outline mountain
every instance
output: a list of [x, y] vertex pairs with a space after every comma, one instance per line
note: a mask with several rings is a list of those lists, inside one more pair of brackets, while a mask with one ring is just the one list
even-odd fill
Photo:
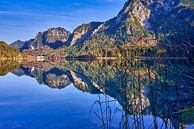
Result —
[[[193, 0], [173, 0], [171, 1], [167, 0], [163, 0], [161, 1], [151, 2], [144, 5], [146, 6], [150, 9], [152, 13], [150, 15], [147, 21], [148, 24], [147, 29], [154, 32], [154, 34], [158, 35], [159, 34], [165, 34], [167, 39], [171, 41], [171, 42], [180, 43], [185, 43], [185, 40], [193, 44], [194, 44], [194, 36], [193, 38], [194, 32], [194, 8], [192, 7], [194, 4]], [[166, 42], [168, 41], [166, 40], [165, 40]]]
[[125, 4], [123, 8], [116, 17], [113, 18], [105, 22], [98, 30], [94, 36], [94, 38], [99, 37], [99, 36], [102, 37], [101, 35], [105, 35], [105, 37], [109, 37], [109, 39], [113, 38], [117, 43], [121, 44], [123, 43], [134, 42], [143, 37], [145, 31], [143, 27], [144, 23], [144, 21], [148, 18], [150, 13], [149, 9], [144, 6], [139, 0], [134, 1], [128, 0]]
[[65, 43], [69, 37], [71, 33], [63, 28], [59, 28], [61, 27], [57, 28], [51, 28], [46, 31], [42, 32], [40, 32], [37, 34], [35, 38], [27, 41], [22, 41], [18, 40], [18, 41], [12, 43], [11, 46], [12, 46], [20, 50], [21, 51], [23, 51], [25, 49], [35, 49], [40, 47], [46, 45], [50, 47], [55, 49], [64, 45], [65, 45]]
[[[142, 39], [146, 32], [144, 28], [143, 27], [144, 23], [143, 23], [145, 19], [147, 19], [150, 13], [148, 8], [147, 8], [139, 1], [132, 1], [128, 0], [125, 5], [123, 9], [121, 10], [117, 16], [105, 22], [100, 23], [96, 26], [94, 28], [90, 29], [90, 34], [84, 33], [84, 31], [78, 31], [76, 30], [82, 28], [82, 30], [93, 23], [86, 24], [81, 26], [76, 29], [75, 28], [76, 35], [78, 35], [80, 40], [81, 38], [82, 40], [78, 42], [80, 43], [75, 43], [74, 39], [68, 44], [71, 46], [75, 46], [81, 49], [85, 49], [86, 48], [90, 50], [94, 48], [102, 48], [106, 45], [110, 47], [116, 47], [113, 45], [117, 44], [121, 45], [125, 43], [126, 44], [130, 42], [130, 43], [138, 41], [140, 39]], [[83, 36], [82, 32], [83, 33], [85, 34]]]
[[67, 42], [66, 41], [67, 46], [71, 46], [81, 43], [91, 37], [92, 35], [96, 30], [102, 23], [100, 22], [90, 22], [92, 23], [84, 24], [83, 24], [77, 27], [70, 36]]
[[24, 46], [25, 42], [25, 41], [18, 40], [16, 41], [12, 43], [11, 42], [11, 46], [15, 48], [20, 49]]
[[[82, 42], [78, 44], [70, 43], [70, 47], [66, 48], [65, 52], [66, 51], [71, 50], [71, 53], [74, 53], [75, 56], [85, 55], [89, 55], [95, 53], [104, 53], [100, 55], [115, 55], [111, 53], [117, 53], [121, 50], [131, 50], [132, 46], [138, 47], [139, 46], [151, 46], [154, 54], [162, 48], [167, 52], [174, 56], [174, 53], [179, 53], [180, 56], [183, 53], [187, 53], [187, 54], [183, 56], [188, 56], [188, 50], [191, 55], [194, 42], [194, 13], [193, 2], [189, 0], [188, 1], [182, 0], [183, 1], [177, 0], [153, 0], [155, 1], [147, 0], [128, 0], [125, 4], [123, 8], [118, 14], [117, 16], [105, 22], [100, 24], [97, 29], [92, 32], [89, 38], [84, 38], [87, 40], [82, 40]], [[168, 44], [172, 44], [175, 48], [173, 50], [170, 46], [164, 47]], [[184, 51], [179, 49], [184, 47]], [[178, 49], [174, 46], [179, 45]], [[181, 50], [178, 52], [175, 50]], [[111, 54], [104, 54], [109, 53]]]
[[149, 0], [128, 0], [125, 4], [123, 8], [117, 16], [107, 21], [100, 26], [97, 31], [96, 29], [94, 33], [90, 39], [96, 40], [100, 39], [105, 42], [108, 38], [110, 42], [114, 40], [114, 42], [119, 44], [136, 43], [141, 39], [145, 40], [149, 33], [150, 38], [155, 38], [155, 36], [160, 37], [158, 36], [164, 35], [172, 42], [180, 43], [186, 39], [190, 42], [194, 42], [194, 10], [192, 7], [188, 6], [188, 2], [177, 0], [157, 0], [153, 1]]
[[[12, 44], [13, 46], [22, 50], [32, 48], [30, 49], [38, 48], [41, 46], [47, 45], [55, 49], [58, 48], [56, 51], [63, 51], [61, 55], [67, 56], [67, 54], [72, 53], [76, 56], [89, 55], [93, 56], [93, 55], [97, 54], [97, 56], [110, 56], [121, 55], [126, 56], [127, 51], [135, 50], [131, 54], [141, 53], [142, 49], [146, 49], [143, 53], [144, 54], [149, 51], [152, 51], [152, 53], [160, 53], [161, 51], [168, 52], [175, 53], [179, 50], [179, 55], [182, 55], [182, 53], [192, 53], [192, 49], [194, 44], [194, 5], [193, 0], [127, 0], [127, 1], [121, 11], [113, 18], [104, 22], [92, 22], [87, 24], [83, 24], [78, 27], [74, 30], [72, 34], [64, 29], [60, 28], [53, 28], [45, 32], [37, 34], [36, 38], [25, 42], [19, 41]], [[174, 46], [179, 45], [178, 48], [183, 48], [184, 45], [184, 50], [181, 50], [174, 47], [173, 49], [169, 48], [168, 44], [172, 44]]]
[[10, 46], [4, 42], [2, 41], [0, 41], [0, 58], [15, 58], [21, 56], [20, 52], [16, 49]]

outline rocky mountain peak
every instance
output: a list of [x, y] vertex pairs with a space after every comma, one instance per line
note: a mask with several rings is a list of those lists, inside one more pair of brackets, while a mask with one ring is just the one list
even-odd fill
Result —
[[150, 16], [148, 20], [149, 25], [150, 25], [148, 29], [155, 33], [156, 34], [162, 34], [160, 33], [167, 35], [166, 38], [168, 38], [168, 40], [179, 43], [183, 42], [184, 39], [186, 39], [190, 42], [193, 42], [194, 39], [192, 35], [194, 35], [193, 27], [194, 19], [194, 10], [192, 7], [194, 4], [193, 0], [154, 0], [156, 1], [151, 1], [148, 5], [148, 7], [151, 12]]
[[24, 41], [18, 40], [14, 42], [10, 45], [13, 47], [18, 49], [22, 47], [24, 43]]
[[76, 44], [78, 44], [84, 41], [92, 36], [95, 31], [102, 23], [100, 22], [90, 22], [92, 23], [84, 24], [83, 24], [79, 26], [74, 30], [72, 34], [68, 40], [66, 44], [72, 46]]
[[56, 28], [52, 28], [48, 29], [45, 33], [44, 31], [44, 37], [47, 43], [53, 43], [58, 41], [62, 42], [66, 42], [69, 37], [71, 33], [65, 29], [60, 27]]
[[33, 49], [38, 48], [42, 46], [46, 45], [52, 48], [57, 48], [62, 46], [66, 44], [65, 43], [68, 39], [71, 34], [70, 32], [63, 28], [59, 27], [57, 28], [51, 28], [46, 31], [42, 32], [40, 32], [34, 37], [36, 38], [26, 41], [19, 41], [21, 40], [16, 41], [13, 43], [11, 45], [16, 48], [22, 51], [25, 49]]
[[59, 27], [57, 28], [51, 28], [46, 31], [42, 32], [40, 32], [36, 35], [35, 40], [35, 42], [52, 43], [59, 42], [66, 42], [69, 37], [71, 33], [65, 29], [63, 28]]
[[146, 20], [147, 19], [149, 18], [150, 14], [150, 10], [145, 6], [145, 2], [143, 2], [139, 0], [128, 0], [125, 4], [123, 8], [119, 13], [117, 17], [117, 20], [115, 21], [119, 21], [118, 22], [122, 20], [134, 20], [134, 19], [138, 20], [141, 24], [143, 27]]
[[[104, 22], [92, 22], [87, 24], [83, 24], [78, 27], [74, 30], [72, 34], [66, 30], [62, 28], [51, 28], [44, 32], [38, 33], [35, 39], [30, 40], [23, 43], [22, 42], [14, 43], [17, 47], [19, 46], [20, 50], [32, 48], [38, 48], [45, 45], [49, 46], [55, 49], [65, 45], [65, 46], [79, 48], [79, 50], [89, 50], [94, 48], [97, 46], [101, 48], [105, 45], [105, 41], [107, 46], [111, 47], [115, 44], [123, 45], [130, 44], [136, 45], [141, 44], [148, 44], [153, 46], [153, 41], [155, 47], [157, 37], [164, 35], [166, 40], [175, 43], [181, 43], [183, 39], [187, 39], [191, 44], [194, 40], [194, 27], [194, 4], [193, 0], [127, 0], [124, 6], [117, 16], [111, 19]], [[20, 45], [25, 44], [22, 46]]]
[[155, 32], [155, 34], [161, 33], [165, 34], [174, 33], [169, 37], [172, 38], [172, 35], [175, 35], [173, 39], [178, 39], [177, 36], [178, 34], [181, 40], [183, 36], [184, 37], [185, 37], [191, 41], [194, 39], [191, 35], [192, 34], [193, 36], [193, 29], [192, 31], [194, 20], [194, 11], [193, 7], [194, 3], [192, 0], [128, 0], [125, 4], [122, 10], [121, 10], [116, 18], [117, 23], [127, 24], [126, 27], [131, 29], [130, 30], [128, 34], [132, 34], [130, 32], [135, 33], [133, 32], [138, 30], [133, 28], [135, 27], [131, 27], [132, 23], [140, 23], [144, 30]]

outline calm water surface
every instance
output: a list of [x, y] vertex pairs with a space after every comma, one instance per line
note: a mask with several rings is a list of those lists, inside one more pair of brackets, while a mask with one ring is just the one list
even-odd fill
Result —
[[0, 129], [96, 129], [100, 128], [105, 129], [161, 129], [170, 129], [179, 128], [194, 129], [194, 92], [193, 65], [185, 61], [155, 61], [106, 61], [84, 62], [77, 61], [75, 62], [65, 62], [57, 64], [42, 62], [32, 62], [12, 67], [13, 63], [2, 63], [0, 70], [2, 72], [0, 78]]

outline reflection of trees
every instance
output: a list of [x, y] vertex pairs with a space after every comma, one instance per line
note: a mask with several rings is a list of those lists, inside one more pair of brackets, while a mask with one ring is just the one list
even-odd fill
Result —
[[[95, 113], [102, 122], [103, 128], [107, 129], [111, 128], [111, 124], [114, 114], [118, 112], [122, 114], [122, 117], [120, 123], [120, 128], [129, 128], [131, 127], [140, 129], [141, 125], [144, 125], [143, 119], [144, 119], [142, 115], [141, 114], [149, 103], [149, 100], [145, 97], [144, 92], [144, 86], [147, 82], [147, 79], [151, 78], [148, 73], [150, 73], [146, 66], [138, 64], [140, 62], [135, 62], [122, 63], [121, 66], [115, 66], [117, 67], [112, 69], [116, 70], [112, 73], [115, 73], [114, 78], [114, 79], [107, 76], [103, 79], [105, 80], [106, 94], [114, 98], [118, 101], [122, 108], [117, 108], [113, 110], [112, 111], [111, 106], [107, 106], [103, 109], [102, 110], [103, 105], [110, 105], [111, 101], [105, 101], [108, 100], [107, 96], [104, 102], [100, 102], [100, 98], [95, 104], [95, 105], [99, 106], [102, 112], [100, 114], [102, 115], [99, 115]], [[129, 123], [129, 120], [133, 120], [133, 123]], [[112, 119], [108, 119], [110, 118], [110, 115]], [[110, 70], [109, 73], [111, 72]]]
[[[120, 120], [120, 128], [129, 128], [142, 129], [146, 128], [145, 117], [152, 114], [153, 116], [152, 122], [149, 128], [160, 128], [173, 127], [177, 128], [194, 122], [191, 113], [193, 113], [193, 102], [194, 98], [193, 93], [194, 93], [193, 84], [193, 67], [180, 61], [159, 60], [159, 62], [154, 60], [148, 61], [133, 60], [127, 61], [120, 60], [114, 61], [101, 60], [101, 61], [88, 61], [81, 62], [77, 61], [73, 62], [66, 62], [58, 67], [54, 65], [45, 70], [41, 68], [27, 66], [20, 68], [21, 72], [14, 72], [18, 75], [27, 75], [37, 79], [40, 84], [45, 84], [52, 88], [64, 88], [72, 82], [76, 88], [82, 91], [97, 94], [101, 93], [105, 95], [105, 100], [100, 99], [94, 103], [94, 107], [99, 107], [100, 111], [95, 113], [96, 116], [102, 123], [103, 128], [108, 129], [112, 127], [113, 119], [117, 113], [123, 114]], [[113, 109], [111, 105], [118, 102], [120, 106]], [[113, 98], [113, 101], [109, 98]], [[162, 120], [162, 123], [158, 123]]]
[[0, 76], [5, 75], [10, 72], [18, 68], [19, 66], [19, 62], [18, 62], [14, 60], [2, 60], [4, 61], [0, 60]]
[[[118, 89], [113, 86], [105, 86], [109, 88], [106, 93], [110, 96], [115, 98], [122, 106], [123, 110], [119, 110], [123, 113], [121, 121], [121, 128], [133, 128], [137, 129], [145, 128], [144, 116], [146, 115], [153, 114], [153, 122], [150, 128], [182, 128], [186, 127], [185, 125], [194, 123], [193, 113], [194, 113], [193, 107], [194, 93], [192, 77], [191, 73], [192, 67], [188, 67], [184, 63], [178, 65], [171, 62], [169, 65], [159, 65], [155, 68], [154, 72], [150, 72], [154, 70], [149, 67], [147, 68], [145, 73], [142, 74], [142, 69], [140, 72], [136, 69], [129, 69], [132, 67], [129, 67], [120, 73], [122, 74], [116, 73], [120, 76], [120, 80], [114, 84]], [[109, 108], [111, 107], [102, 109], [104, 103], [108, 103], [110, 106], [110, 101], [104, 102], [98, 101], [97, 106], [99, 105], [101, 108], [101, 118], [99, 115], [98, 117], [102, 122], [105, 129], [111, 128], [111, 125], [108, 125], [112, 122], [107, 117], [107, 112], [111, 117], [111, 112], [116, 111]], [[112, 91], [122, 91], [116, 95], [110, 92], [112, 88], [116, 88]], [[159, 125], [159, 119], [162, 119], [162, 121]], [[134, 120], [133, 121], [129, 123], [130, 120]]]
[[[163, 66], [163, 68], [159, 67], [158, 74], [159, 74], [157, 78], [154, 82], [149, 89], [150, 89], [148, 95], [147, 95], [150, 101], [150, 109], [154, 115], [161, 117], [161, 118], [169, 120], [173, 125], [175, 128], [179, 128], [179, 127], [183, 128], [186, 124], [193, 123], [194, 123], [193, 118], [194, 120], [193, 115], [194, 97], [193, 93], [194, 93], [193, 85], [193, 81], [191, 77], [192, 70], [192, 66], [188, 66], [180, 62], [179, 63], [178, 65], [171, 62], [170, 65]], [[183, 115], [187, 112], [187, 116]]]

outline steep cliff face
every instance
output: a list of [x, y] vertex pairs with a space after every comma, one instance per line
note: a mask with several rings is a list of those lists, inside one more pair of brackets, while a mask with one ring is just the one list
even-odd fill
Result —
[[52, 48], [57, 48], [62, 46], [66, 44], [65, 43], [69, 37], [71, 33], [68, 31], [64, 29], [59, 27], [60, 28], [51, 28], [44, 32], [39, 32], [34, 39], [33, 39], [26, 41], [21, 41], [19, 40], [11, 44], [14, 47], [22, 51], [22, 50], [27, 49], [33, 49], [38, 48], [45, 45], [50, 46]]
[[116, 17], [106, 22], [106, 23], [103, 28], [105, 28], [103, 31], [109, 36], [114, 38], [120, 43], [127, 43], [129, 40], [134, 41], [134, 40], [142, 37], [145, 31], [143, 27], [150, 14], [150, 10], [143, 5], [139, 0], [130, 0], [126, 2], [123, 8]]
[[[119, 48], [125, 45], [131, 46], [129, 44], [136, 46], [144, 44], [154, 46], [156, 46], [159, 38], [163, 37], [163, 42], [168, 43], [178, 44], [182, 44], [186, 43], [193, 44], [194, 38], [194, 4], [192, 0], [132, 0], [128, 0], [125, 4], [123, 8], [118, 14], [117, 16], [105, 22], [92, 22], [88, 24], [84, 24], [78, 27], [71, 33], [62, 28], [52, 28], [45, 32], [37, 34], [36, 38], [25, 42], [17, 41], [11, 45], [22, 50], [32, 48], [30, 49], [39, 48], [39, 46], [47, 45], [55, 49], [62, 46], [67, 46], [69, 50], [75, 50], [76, 52], [81, 50], [86, 51], [99, 48], [103, 48], [107, 45], [110, 49], [116, 46]], [[73, 49], [69, 49], [69, 48], [73, 47]]]
[[147, 26], [147, 21], [149, 18], [151, 14], [151, 10], [145, 6], [145, 5], [142, 1], [138, 0], [128, 0], [125, 4], [123, 8], [118, 14], [117, 16], [103, 23], [99, 24], [99, 26], [95, 29], [93, 31], [89, 38], [82, 40], [82, 42], [78, 44], [74, 44], [75, 48], [79, 48], [75, 50], [78, 51], [82, 51], [81, 53], [85, 51], [92, 51], [95, 49], [102, 49], [106, 47], [109, 48], [115, 48], [117, 49], [119, 45], [121, 46], [124, 44], [132, 44], [136, 45], [143, 44], [147, 44], [155, 46], [157, 42], [146, 42], [147, 38], [152, 39], [154, 39], [154, 35], [148, 34], [147, 31], [144, 26]]
[[[121, 45], [123, 44], [134, 43], [138, 45], [139, 40], [151, 39], [155, 39], [161, 35], [165, 35], [165, 42], [169, 41], [175, 44], [181, 43], [185, 41], [193, 43], [194, 39], [194, 4], [192, 0], [186, 0], [188, 1], [182, 0], [128, 0], [125, 4], [123, 8], [117, 16], [105, 22], [98, 25], [96, 29], [91, 29], [93, 35], [87, 35], [91, 38], [82, 38], [86, 36], [82, 34], [86, 31], [80, 31], [82, 32], [77, 31], [76, 35], [81, 39], [79, 43], [87, 44], [84, 46], [90, 46], [92, 42], [95, 46], [99, 46], [93, 43], [105, 42], [109, 42], [111, 44], [116, 43]], [[74, 42], [72, 42], [71, 46], [77, 44]], [[155, 43], [151, 43], [147, 43], [151, 45], [155, 45]]]
[[144, 27], [143, 27], [145, 24], [150, 15], [150, 10], [146, 7], [145, 7], [141, 1], [137, 0], [128, 0], [125, 4], [123, 8], [116, 17], [113, 18], [107, 21], [98, 28], [99, 29], [95, 31], [93, 37], [91, 37], [95, 39], [104, 38], [110, 38], [114, 39], [117, 43], [121, 44], [131, 42], [137, 41], [135, 40], [142, 38], [145, 32]]
[[190, 42], [191, 43], [193, 43], [194, 39], [194, 8], [192, 8], [192, 1], [190, 4], [189, 0], [187, 2], [183, 0], [162, 0], [160, 1], [153, 1], [148, 3], [144, 6], [147, 6], [151, 12], [150, 16], [147, 21], [148, 25], [146, 28], [147, 29], [154, 32], [154, 34], [158, 35], [161, 34], [165, 34], [167, 39], [172, 42], [175, 43], [180, 43], [185, 41], [186, 40]]
[[93, 34], [93, 32], [103, 23], [99, 22], [90, 22], [92, 23], [84, 24], [83, 24], [76, 28], [69, 38], [66, 44], [69, 46], [71, 46], [81, 43], [86, 40], [90, 38]]
[[66, 42], [69, 37], [71, 33], [68, 31], [62, 28], [50, 28], [52, 29], [47, 29], [49, 30], [43, 33], [43, 38], [46, 42], [47, 43], [54, 43], [58, 41], [61, 42]]

